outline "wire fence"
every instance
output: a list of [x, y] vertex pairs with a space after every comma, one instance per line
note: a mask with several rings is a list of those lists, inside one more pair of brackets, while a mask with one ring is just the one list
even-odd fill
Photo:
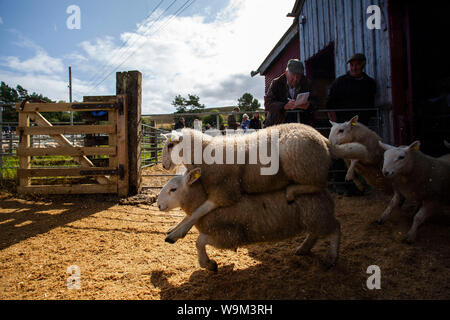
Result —
[[[19, 160], [17, 156], [17, 148], [19, 144], [19, 135], [16, 129], [19, 124], [12, 122], [0, 122], [0, 160], [0, 180], [5, 179], [16, 179], [17, 175], [16, 171], [19, 166]], [[167, 130], [163, 130], [147, 124], [142, 124], [142, 131], [141, 158], [142, 168], [146, 168], [154, 166], [160, 163], [165, 139], [161, 134], [169, 132]], [[357, 109], [322, 109], [314, 112], [315, 118], [313, 126], [326, 137], [328, 137], [331, 126], [328, 120], [330, 112], [350, 112], [360, 115], [366, 113], [371, 115], [367, 124], [369, 128], [381, 135], [381, 125], [380, 110], [377, 108], [361, 108]], [[56, 142], [49, 135], [35, 135], [31, 137], [31, 146], [35, 148], [57, 146]], [[55, 163], [54, 159], [38, 159], [38, 157], [32, 157], [32, 168], [55, 167]], [[86, 135], [82, 134], [72, 134], [64, 136], [75, 146], [85, 146], [86, 140]], [[345, 181], [333, 178], [337, 174], [342, 174], [347, 170], [345, 168], [331, 168], [329, 183], [333, 185], [345, 184]], [[67, 159], [58, 159], [58, 163], [57, 167], [66, 166], [76, 166], [77, 164]], [[305, 116], [305, 111], [295, 110], [288, 113], [294, 113], [298, 122], [302, 122]], [[162, 176], [170, 177], [174, 174], [154, 174], [144, 173], [143, 176], [151, 177]], [[190, 115], [198, 117], [205, 116], [201, 113], [194, 113], [192, 114], [183, 114], [183, 116]], [[221, 130], [222, 134], [230, 134], [230, 130]], [[149, 188], [159, 188], [162, 186], [145, 186]], [[69, 123], [58, 123], [58, 125], [71, 124]], [[263, 113], [260, 111], [256, 111], [252, 113]], [[204, 113], [209, 115], [212, 113]]]

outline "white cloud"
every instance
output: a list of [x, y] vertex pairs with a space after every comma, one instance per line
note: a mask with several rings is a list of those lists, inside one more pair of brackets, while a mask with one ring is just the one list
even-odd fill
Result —
[[29, 59], [21, 61], [19, 58], [11, 56], [7, 57], [2, 57], [0, 60], [0, 64], [9, 68], [12, 69], [23, 72], [35, 72], [47, 74], [54, 74], [63, 71], [64, 69], [61, 59], [54, 58], [49, 56], [44, 50], [37, 51], [35, 56]]
[[[160, 12], [155, 13], [137, 26], [137, 31], [133, 33], [123, 33], [120, 40], [129, 42], [122, 49], [109, 37], [81, 43], [81, 47], [92, 61], [96, 61], [99, 67], [112, 58], [112, 65], [116, 66], [123, 62], [118, 71], [129, 70], [140, 70], [143, 74], [143, 113], [167, 113], [175, 111], [170, 104], [176, 94], [199, 94], [201, 102], [209, 106], [233, 105], [243, 93], [250, 92], [262, 102], [264, 91], [264, 79], [259, 76], [251, 79], [250, 72], [258, 67], [292, 22], [292, 18], [286, 18], [286, 14], [292, 9], [293, 2], [289, 0], [278, 1], [242, 0], [230, 0], [229, 5], [217, 15], [213, 21], [206, 22], [206, 17], [199, 14], [185, 17], [169, 17], [158, 23], [154, 23], [154, 19], [159, 16]], [[114, 69], [109, 65], [108, 72]], [[109, 79], [110, 85], [114, 82]]]
[[[157, 11], [152, 16], [138, 24], [135, 32], [125, 32], [121, 34], [121, 42], [109, 36], [79, 43], [79, 51], [74, 51], [59, 57], [52, 57], [39, 46], [16, 31], [19, 41], [14, 44], [34, 51], [34, 56], [28, 59], [21, 59], [17, 57], [0, 57], [0, 66], [9, 67], [8, 71], [0, 70], [0, 79], [8, 79], [8, 84], [13, 85], [19, 84], [30, 91], [41, 93], [55, 100], [67, 100], [68, 95], [67, 82], [67, 66], [72, 65], [74, 99], [81, 100], [83, 95], [103, 95], [115, 93], [115, 71], [140, 70], [143, 75], [143, 99], [142, 110], [143, 114], [156, 113], [170, 113], [174, 111], [171, 102], [176, 95], [198, 94], [201, 102], [208, 107], [214, 107], [234, 105], [243, 93], [250, 92], [262, 102], [264, 91], [264, 80], [262, 76], [250, 77], [250, 72], [257, 68], [291, 24], [293, 19], [285, 16], [292, 8], [293, 0], [230, 0], [229, 4], [212, 19], [206, 14], [211, 11], [207, 8], [195, 15], [180, 17], [169, 16], [155, 24], [155, 19], [162, 13]], [[108, 74], [112, 75], [96, 87], [94, 86]], [[121, 64], [116, 70], [112, 69]]]

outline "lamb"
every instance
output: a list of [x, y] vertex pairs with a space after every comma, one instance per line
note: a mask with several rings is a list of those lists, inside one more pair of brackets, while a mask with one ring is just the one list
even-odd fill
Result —
[[[329, 136], [330, 143], [333, 145], [344, 145], [350, 143], [359, 143], [363, 145], [367, 148], [367, 153], [362, 153], [353, 158], [347, 156], [342, 158], [347, 160], [351, 158], [350, 165], [345, 176], [346, 180], [354, 180], [354, 170], [363, 177], [367, 182], [371, 186], [375, 189], [390, 194], [392, 193], [392, 187], [391, 182], [382, 175], [382, 167], [384, 150], [378, 143], [383, 140], [379, 135], [364, 125], [358, 122], [358, 114], [349, 121], [342, 123], [337, 123], [330, 121], [332, 127]], [[356, 179], [354, 183], [359, 183]]]
[[413, 224], [406, 236], [405, 241], [410, 244], [416, 239], [418, 227], [433, 213], [440, 209], [442, 205], [450, 204], [449, 189], [450, 191], [450, 162], [423, 154], [420, 150], [420, 141], [415, 141], [411, 145], [407, 146], [394, 147], [380, 142], [380, 146], [385, 150], [384, 157], [383, 174], [391, 179], [393, 183], [394, 195], [388, 206], [377, 221], [380, 225], [388, 219], [394, 208], [401, 205], [405, 199], [418, 202], [419, 206], [419, 210], [414, 217]]
[[[300, 255], [308, 254], [319, 238], [331, 238], [329, 251], [325, 262], [329, 268], [337, 262], [340, 239], [340, 224], [334, 215], [334, 204], [329, 192], [325, 190], [311, 195], [298, 195], [291, 204], [286, 200], [284, 190], [274, 192], [251, 195], [243, 195], [238, 203], [225, 207], [217, 208], [197, 221], [195, 225], [200, 233], [196, 242], [199, 263], [202, 268], [206, 268], [212, 271], [217, 271], [217, 263], [208, 257], [205, 246], [210, 245], [220, 249], [230, 249], [235, 250], [240, 247], [255, 243], [283, 240], [298, 235], [301, 231], [306, 231], [308, 235], [302, 244], [295, 250], [295, 254]], [[199, 179], [201, 175], [201, 168], [195, 168], [184, 175], [172, 178], [164, 187], [158, 196], [157, 204], [161, 211], [168, 211], [181, 206], [187, 215], [181, 223], [193, 213], [208, 197]]]
[[[292, 123], [270, 127], [250, 134], [212, 137], [195, 130], [184, 129], [181, 134], [174, 132], [166, 136], [167, 140], [163, 150], [162, 161], [164, 169], [170, 170], [175, 167], [175, 162], [172, 157], [181, 142], [191, 148], [191, 154], [184, 153], [182, 148], [179, 156], [185, 159], [188, 155], [191, 161], [182, 161], [188, 171], [198, 167], [203, 171], [201, 181], [208, 195], [207, 200], [195, 210], [187, 220], [173, 229], [168, 235], [166, 240], [173, 243], [178, 239], [184, 237], [191, 227], [203, 216], [216, 208], [229, 206], [240, 200], [242, 194], [255, 194], [285, 189], [287, 201], [293, 201], [298, 194], [312, 194], [326, 189], [328, 173], [332, 154], [343, 155], [365, 152], [366, 148], [359, 144], [349, 144], [344, 147], [332, 148], [327, 138], [311, 127], [303, 124]], [[274, 174], [261, 174], [262, 170], [268, 169], [261, 159], [261, 143], [259, 152], [260, 162], [252, 161], [252, 147], [266, 140], [271, 151], [272, 165], [277, 169]], [[196, 144], [200, 146], [200, 151], [215, 150], [216, 163], [207, 163], [203, 161], [195, 161]], [[227, 148], [230, 144], [232, 152], [232, 160], [239, 159], [239, 151], [242, 151], [244, 161], [240, 164], [228, 164]]]

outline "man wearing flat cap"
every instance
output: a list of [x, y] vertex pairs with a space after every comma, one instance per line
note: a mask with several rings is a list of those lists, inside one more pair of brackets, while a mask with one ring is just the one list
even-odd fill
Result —
[[[265, 104], [266, 116], [265, 127], [283, 123], [297, 122], [297, 114], [292, 112], [286, 112], [289, 110], [304, 110], [300, 116], [301, 123], [310, 124], [312, 118], [311, 113], [317, 106], [317, 99], [312, 92], [311, 84], [306, 78], [304, 74], [304, 67], [302, 62], [297, 59], [290, 59], [287, 65], [286, 71], [279, 77], [273, 80], [265, 97]], [[298, 94], [307, 92], [311, 93], [310, 94], [307, 102], [301, 105], [296, 106], [295, 101]]]
[[[367, 75], [364, 71], [366, 63], [366, 59], [365, 55], [361, 53], [357, 53], [350, 57], [347, 63], [349, 66], [349, 70], [346, 74], [339, 77], [334, 81], [329, 90], [326, 106], [327, 109], [340, 109], [363, 108], [370, 108], [374, 107], [374, 103], [376, 90], [376, 84], [375, 80]], [[359, 114], [359, 121], [367, 126], [371, 114], [368, 112], [347, 112], [341, 111], [343, 112], [336, 112], [335, 115], [331, 115], [332, 121], [342, 122], [349, 121], [354, 115]]]
[[[374, 104], [376, 89], [376, 82], [363, 71], [366, 64], [366, 56], [360, 52], [350, 57], [347, 63], [349, 66], [349, 70], [346, 74], [339, 77], [333, 82], [329, 90], [326, 105], [326, 109], [348, 109], [373, 108]], [[338, 193], [345, 193], [349, 196], [359, 196], [364, 194], [365, 189], [360, 189], [355, 185], [353, 181], [345, 182], [345, 173], [346, 165], [343, 160], [339, 159], [334, 161], [332, 167], [333, 173], [331, 179], [342, 184], [337, 184], [335, 187]], [[356, 111], [345, 111], [331, 112], [330, 115], [331, 120], [341, 123], [351, 120], [355, 115], [359, 116], [358, 121], [367, 126], [372, 112]], [[355, 179], [359, 180], [361, 185], [367, 186], [364, 180], [359, 174], [355, 173]]]

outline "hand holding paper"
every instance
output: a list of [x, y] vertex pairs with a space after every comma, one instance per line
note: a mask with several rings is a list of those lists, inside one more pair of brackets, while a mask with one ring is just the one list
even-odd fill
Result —
[[306, 93], [302, 93], [298, 94], [295, 102], [295, 106], [300, 108], [305, 109], [309, 106], [308, 100], [310, 93], [308, 92], [304, 92]]

